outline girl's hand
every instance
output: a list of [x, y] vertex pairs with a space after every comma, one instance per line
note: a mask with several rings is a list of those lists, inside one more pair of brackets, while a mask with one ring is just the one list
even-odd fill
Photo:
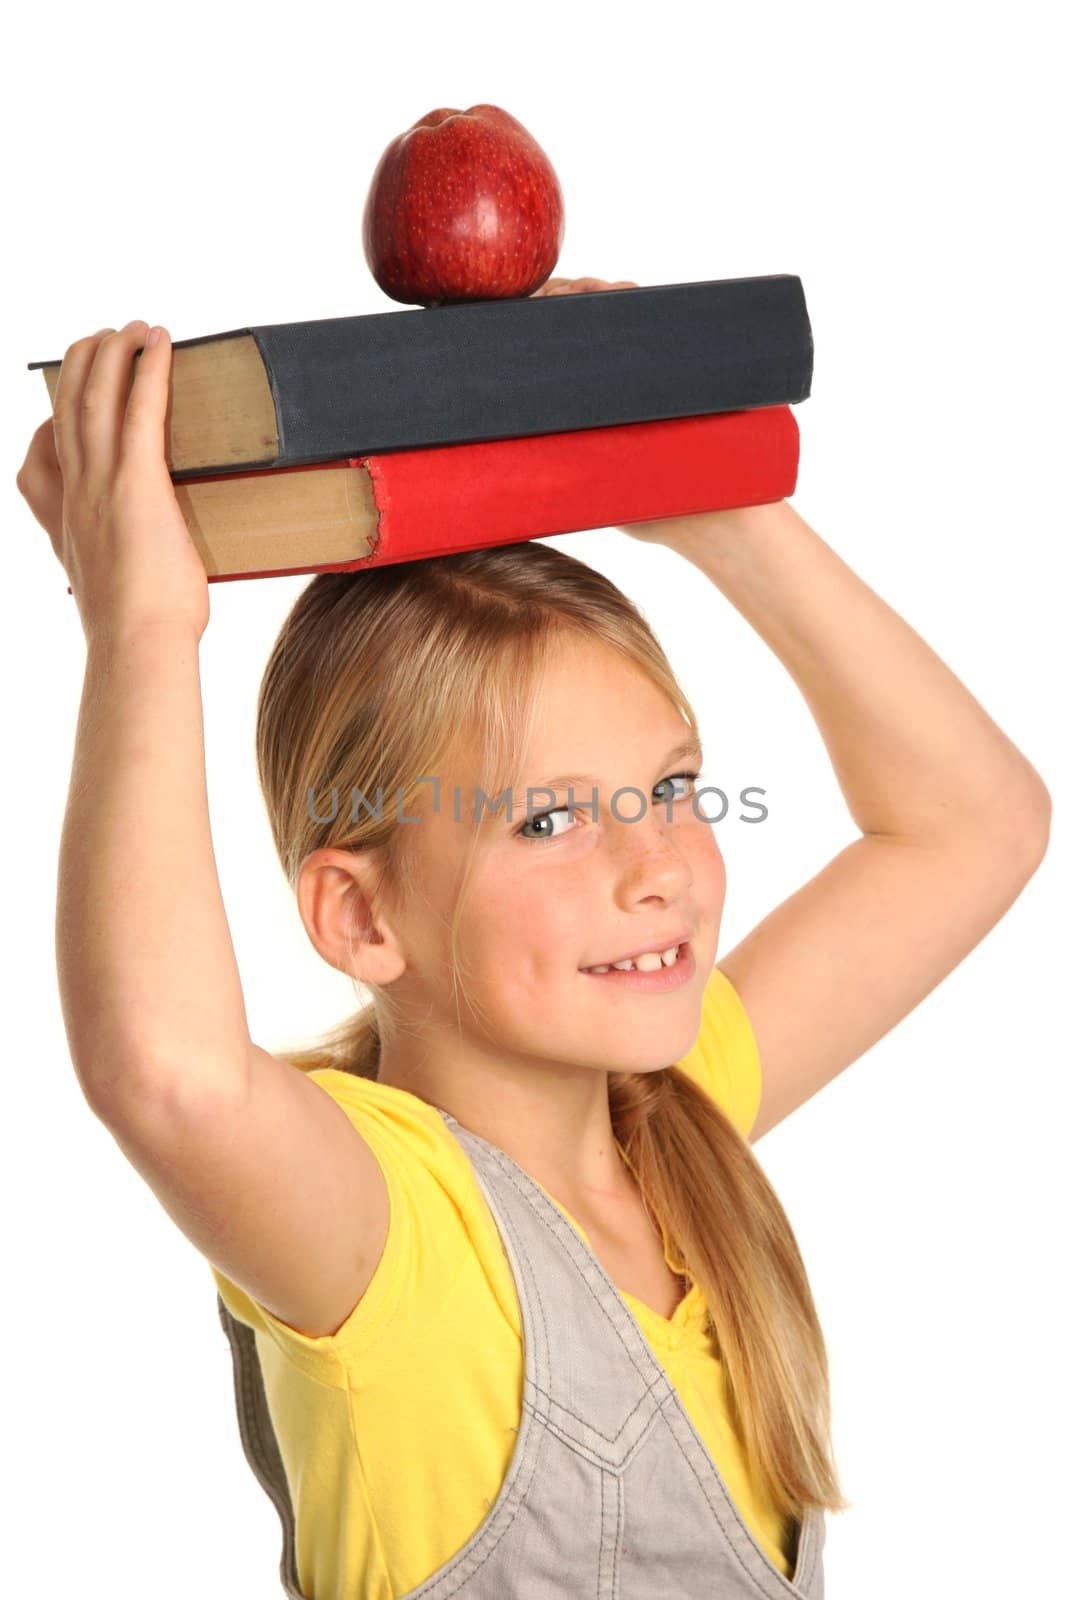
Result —
[[34, 516], [48, 533], [54, 552], [66, 571], [87, 639], [159, 619], [188, 624], [200, 639], [209, 621], [208, 576], [178, 504], [165, 458], [164, 425], [169, 399], [172, 347], [167, 330], [133, 362], [149, 328], [137, 320], [117, 331], [109, 328], [71, 344], [61, 365], [53, 413], [35, 432], [16, 481]]
[[734, 508], [649, 520], [633, 524], [617, 524], [618, 530], [635, 540], [659, 544], [680, 550], [687, 544], [708, 552], [727, 548], [744, 535], [745, 527], [760, 507]]
[[530, 298], [546, 296], [553, 294], [577, 293], [610, 289], [638, 287], [636, 283], [629, 281], [620, 281], [612, 282], [591, 277], [571, 278], [550, 278], [538, 289], [531, 294]]

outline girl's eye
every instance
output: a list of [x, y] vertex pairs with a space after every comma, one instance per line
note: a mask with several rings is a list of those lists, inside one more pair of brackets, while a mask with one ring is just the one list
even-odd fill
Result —
[[[534, 814], [515, 830], [516, 836], [528, 839], [554, 839], [562, 836], [566, 830], [540, 831], [529, 834], [526, 830], [541, 822], [545, 822], [558, 816], [572, 820], [584, 809], [579, 806], [574, 806], [573, 815], [565, 805], [552, 810]], [[686, 772], [672, 775], [660, 781], [655, 787], [655, 790], [675, 781], [689, 781], [695, 783], [701, 775], [699, 772]], [[676, 793], [664, 798], [677, 800], [684, 797]]]

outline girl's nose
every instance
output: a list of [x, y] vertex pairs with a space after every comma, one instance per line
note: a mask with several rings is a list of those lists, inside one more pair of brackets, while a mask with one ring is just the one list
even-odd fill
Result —
[[658, 894], [665, 898], [672, 898], [691, 884], [693, 874], [690, 862], [657, 819], [646, 817], [631, 823], [620, 823], [615, 846], [623, 880], [623, 889], [628, 898], [639, 900], [650, 894]]

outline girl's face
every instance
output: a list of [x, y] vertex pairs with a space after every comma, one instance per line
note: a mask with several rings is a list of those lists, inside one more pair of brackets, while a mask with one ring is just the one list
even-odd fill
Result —
[[[460, 925], [462, 1050], [469, 1065], [474, 1050], [500, 1065], [513, 1058], [555, 1068], [592, 1067], [621, 1071], [659, 1070], [689, 1051], [699, 1032], [702, 993], [714, 967], [725, 888], [724, 864], [712, 828], [692, 798], [704, 779], [677, 776], [701, 771], [699, 751], [676, 752], [692, 735], [672, 703], [641, 672], [601, 645], [572, 639], [554, 652], [531, 740], [528, 769], [512, 792], [511, 815], [485, 807]], [[435, 1023], [455, 1013], [451, 986], [448, 923], [455, 905], [472, 823], [454, 821], [453, 785], [461, 790], [469, 818], [476, 788], [489, 789], [482, 773], [451, 771], [442, 775], [440, 811], [427, 811], [414, 833], [418, 883], [430, 906], [410, 910], [401, 931], [409, 965], [397, 985]], [[682, 985], [652, 994], [581, 970], [682, 939], [689, 941], [694, 972]], [[556, 796], [535, 793], [527, 806], [527, 789], [553, 788]]]

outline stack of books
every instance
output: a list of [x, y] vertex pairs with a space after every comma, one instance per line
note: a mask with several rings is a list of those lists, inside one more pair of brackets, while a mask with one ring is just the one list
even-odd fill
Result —
[[[164, 448], [177, 497], [210, 581], [350, 570], [583, 530], [770, 502], [794, 493], [800, 436], [790, 408], [810, 395], [814, 347], [801, 282], [794, 275], [771, 275], [439, 306], [243, 329], [174, 342]], [[61, 361], [28, 363], [42, 370], [53, 404]]]

